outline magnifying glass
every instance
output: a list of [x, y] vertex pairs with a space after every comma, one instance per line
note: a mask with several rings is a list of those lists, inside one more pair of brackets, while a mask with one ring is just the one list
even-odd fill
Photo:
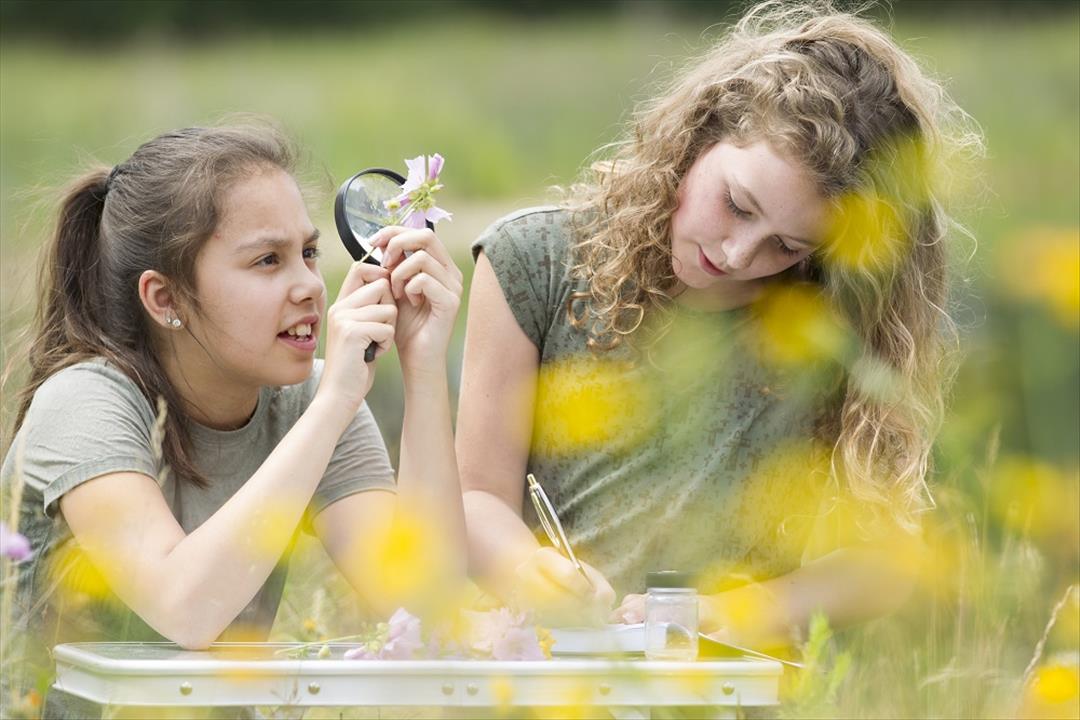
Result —
[[[400, 195], [405, 178], [392, 170], [381, 168], [370, 168], [361, 171], [347, 179], [340, 187], [335, 198], [334, 213], [337, 230], [345, 247], [354, 260], [381, 266], [383, 256], [382, 249], [371, 247], [370, 240], [381, 228], [401, 222], [398, 215], [386, 207], [386, 202]], [[366, 350], [364, 358], [365, 362], [373, 362], [378, 345], [371, 343]], [[427, 226], [432, 230], [434, 225], [428, 221]]]

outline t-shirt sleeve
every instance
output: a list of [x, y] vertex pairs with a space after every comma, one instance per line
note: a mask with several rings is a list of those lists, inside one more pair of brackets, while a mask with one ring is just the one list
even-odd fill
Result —
[[151, 438], [154, 416], [148, 401], [134, 383], [120, 371], [103, 364], [85, 363], [66, 368], [47, 379], [37, 390], [11, 451], [15, 459], [11, 469], [22, 473], [27, 485], [42, 493], [45, 514], [51, 517], [58, 511], [60, 498], [74, 487], [99, 476], [116, 472], [136, 472], [157, 478], [159, 463], [154, 456]]
[[367, 404], [363, 403], [350, 424], [337, 443], [326, 471], [309, 504], [304, 529], [311, 533], [310, 521], [320, 512], [336, 501], [353, 494], [370, 490], [396, 491], [395, 474], [384, 442], [374, 418]]
[[490, 263], [505, 298], [519, 325], [534, 345], [541, 349], [552, 322], [553, 307], [559, 300], [559, 285], [565, 273], [564, 254], [566, 246], [564, 229], [559, 226], [559, 212], [551, 210], [533, 210], [515, 214], [494, 223], [473, 243], [472, 250], [475, 260], [482, 251]]

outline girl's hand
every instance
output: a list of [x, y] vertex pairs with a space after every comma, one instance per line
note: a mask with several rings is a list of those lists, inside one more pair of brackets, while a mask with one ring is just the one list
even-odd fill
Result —
[[372, 384], [374, 375], [374, 364], [364, 363], [365, 351], [372, 342], [378, 345], [377, 355], [389, 349], [394, 339], [398, 310], [391, 293], [389, 271], [381, 267], [364, 263], [354, 263], [343, 282], [336, 301], [326, 314], [327, 336], [324, 371], [315, 397], [329, 399], [333, 406], [341, 407], [350, 419], [355, 415]]
[[515, 604], [523, 608], [532, 610], [542, 624], [554, 626], [575, 626], [600, 624], [610, 611], [615, 599], [615, 593], [608, 581], [599, 571], [585, 563], [581, 563], [592, 583], [591, 587], [567, 558], [551, 547], [540, 547], [516, 568]]
[[463, 276], [434, 232], [429, 229], [412, 229], [392, 225], [382, 229], [372, 239], [372, 244], [383, 249], [383, 267], [389, 270], [392, 296], [397, 303], [398, 311], [395, 339], [403, 372], [406, 376], [412, 371], [445, 371], [445, 359], [461, 297]]
[[623, 599], [619, 606], [612, 611], [609, 617], [609, 622], [619, 624], [635, 624], [644, 622], [645, 614], [645, 595], [641, 594], [628, 594]]

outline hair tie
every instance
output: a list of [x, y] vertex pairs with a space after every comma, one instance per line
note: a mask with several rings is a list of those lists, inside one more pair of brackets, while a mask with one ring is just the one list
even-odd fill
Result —
[[118, 174], [120, 169], [120, 165], [115, 165], [110, 172], [107, 178], [105, 185], [105, 192], [108, 193], [111, 188], [115, 178]]

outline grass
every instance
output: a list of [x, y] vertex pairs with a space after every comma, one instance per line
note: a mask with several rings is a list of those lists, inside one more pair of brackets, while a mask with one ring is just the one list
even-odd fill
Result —
[[[1039, 282], [1038, 265], [1051, 263], [1033, 228], [1070, 243], [1080, 225], [1080, 43], [1080, 16], [1074, 6], [1034, 21], [951, 17], [940, 25], [899, 19], [895, 33], [944, 78], [958, 100], [984, 127], [989, 151], [975, 205], [965, 219], [979, 240], [960, 301], [967, 355], [938, 447], [937, 510], [927, 523], [932, 553], [914, 600], [898, 615], [837, 633], [833, 641], [854, 658], [829, 713], [838, 717], [961, 717], [1052, 716], [1076, 706], [1046, 706], [1023, 685], [1027, 666], [1080, 646], [1080, 606], [1066, 601], [1048, 633], [1052, 609], [1078, 579], [1080, 558], [1077, 510], [1080, 365], [1076, 326], [1051, 312], [1057, 297]], [[456, 222], [439, 229], [468, 277], [472, 266], [465, 248], [485, 224], [512, 208], [543, 200], [545, 185], [570, 181], [592, 149], [613, 138], [635, 99], [697, 46], [709, 20], [673, 19], [654, 7], [634, 4], [608, 17], [520, 24], [481, 17], [400, 26], [377, 34], [354, 31], [310, 37], [250, 37], [184, 46], [154, 37], [99, 51], [6, 40], [0, 48], [0, 328], [5, 363], [13, 356], [16, 329], [25, 324], [34, 289], [31, 269], [55, 191], [85, 154], [113, 164], [156, 132], [238, 111], [270, 114], [292, 128], [311, 154], [311, 178], [324, 190], [362, 165], [400, 165], [403, 157], [437, 149], [448, 158], [445, 177]], [[330, 635], [347, 634], [357, 617], [348, 590], [314, 540], [303, 541], [296, 556], [274, 633], [298, 638], [310, 618]], [[371, 404], [392, 450], [400, 430], [400, 382], [391, 357], [380, 365]], [[331, 296], [340, 281], [346, 254], [329, 242], [326, 265]], [[327, 194], [311, 208], [318, 226], [330, 230]], [[12, 385], [3, 388], [4, 427], [9, 425]], [[451, 352], [452, 376], [459, 370], [461, 331]], [[1049, 475], [1030, 470], [1038, 462], [1052, 469]]]

